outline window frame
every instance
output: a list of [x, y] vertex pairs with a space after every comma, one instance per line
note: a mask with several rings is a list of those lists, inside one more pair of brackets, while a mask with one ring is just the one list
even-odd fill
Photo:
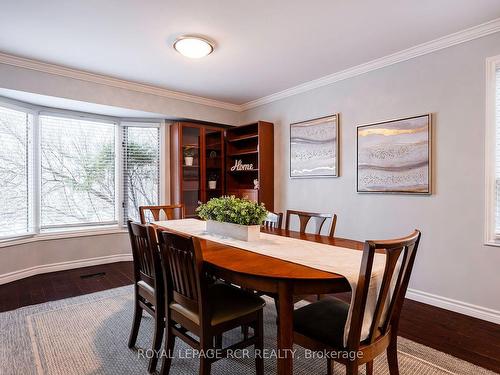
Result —
[[[34, 105], [7, 98], [0, 97], [0, 106], [11, 109], [28, 113], [33, 116], [33, 125], [31, 130], [32, 174], [32, 209], [30, 213], [34, 231], [16, 235], [0, 237], [0, 248], [41, 240], [54, 240], [66, 238], [113, 234], [126, 232], [126, 225], [124, 225], [122, 203], [125, 196], [122, 187], [123, 179], [123, 165], [122, 142], [123, 129], [125, 126], [152, 127], [159, 128], [160, 157], [159, 164], [160, 171], [159, 192], [160, 205], [166, 203], [166, 181], [165, 166], [166, 144], [166, 122], [162, 119], [123, 118], [47, 107]], [[110, 225], [105, 223], [96, 225], [77, 225], [59, 226], [53, 230], [41, 230], [41, 143], [39, 117], [43, 115], [92, 121], [106, 122], [115, 125], [115, 197], [116, 223]]]
[[500, 233], [496, 232], [496, 172], [496, 139], [497, 135], [496, 124], [496, 88], [497, 90], [496, 73], [497, 69], [500, 69], [500, 54], [486, 59], [485, 80], [486, 85], [485, 120], [485, 214], [484, 239], [485, 245], [494, 246], [500, 246]]

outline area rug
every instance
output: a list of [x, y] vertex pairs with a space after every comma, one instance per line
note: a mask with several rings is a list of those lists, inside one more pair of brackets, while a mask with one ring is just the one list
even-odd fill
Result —
[[[147, 361], [145, 349], [149, 348], [153, 324], [152, 319], [144, 315], [136, 349], [128, 349], [127, 344], [133, 309], [133, 290], [128, 286], [92, 294], [31, 306], [0, 314], [0, 375], [59, 374], [108, 374], [112, 375], [147, 374]], [[399, 338], [399, 353], [400, 373], [411, 375], [444, 375], [495, 374], [490, 371], [403, 338]], [[265, 327], [265, 346], [271, 358], [265, 359], [265, 374], [276, 374], [276, 361], [272, 354], [276, 344], [275, 310], [271, 299], [264, 311]], [[198, 360], [192, 358], [191, 350], [178, 339], [171, 370], [171, 375], [192, 375], [198, 373]], [[218, 361], [212, 366], [212, 374], [255, 374], [254, 362], [250, 352], [250, 358], [235, 357]], [[318, 375], [326, 373], [325, 359], [311, 359], [309, 354], [297, 346], [294, 361], [294, 375]], [[385, 357], [381, 356], [375, 361], [374, 372], [381, 375], [389, 374]], [[239, 329], [224, 335], [224, 346], [241, 338]], [[335, 374], [345, 374], [343, 366], [337, 364]]]

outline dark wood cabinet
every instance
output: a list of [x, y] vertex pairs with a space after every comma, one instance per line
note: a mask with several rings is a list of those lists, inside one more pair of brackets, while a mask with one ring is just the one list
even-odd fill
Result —
[[181, 203], [185, 205], [186, 217], [196, 217], [195, 211], [200, 202], [205, 202], [211, 198], [224, 195], [225, 178], [224, 167], [224, 129], [212, 126], [186, 122], [176, 122], [170, 126], [170, 162], [171, 168], [170, 185], [171, 203]]
[[250, 124], [226, 129], [226, 194], [248, 199], [263, 203], [269, 211], [274, 211], [274, 135], [273, 124], [268, 122], [261, 121]]

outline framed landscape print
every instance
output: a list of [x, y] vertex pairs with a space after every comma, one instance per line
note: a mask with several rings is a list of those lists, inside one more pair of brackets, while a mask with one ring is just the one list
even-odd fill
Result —
[[330, 116], [302, 122], [290, 124], [290, 178], [296, 178], [338, 177], [339, 173], [338, 168], [338, 142], [339, 128], [338, 113]]
[[431, 114], [424, 115], [360, 126], [357, 129], [357, 192], [376, 192], [422, 194], [431, 194]]

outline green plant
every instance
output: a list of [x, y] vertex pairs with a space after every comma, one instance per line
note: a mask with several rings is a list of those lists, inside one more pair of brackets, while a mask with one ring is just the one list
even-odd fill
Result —
[[195, 153], [195, 149], [194, 148], [190, 146], [186, 146], [183, 151], [183, 153], [185, 157], [193, 157]]
[[246, 199], [241, 199], [234, 196], [225, 196], [218, 198], [212, 198], [206, 203], [199, 206], [196, 211], [199, 216], [200, 217], [205, 220], [212, 220], [221, 222], [225, 222], [243, 225], [261, 225], [267, 215], [267, 211], [263, 203], [259, 204]]

